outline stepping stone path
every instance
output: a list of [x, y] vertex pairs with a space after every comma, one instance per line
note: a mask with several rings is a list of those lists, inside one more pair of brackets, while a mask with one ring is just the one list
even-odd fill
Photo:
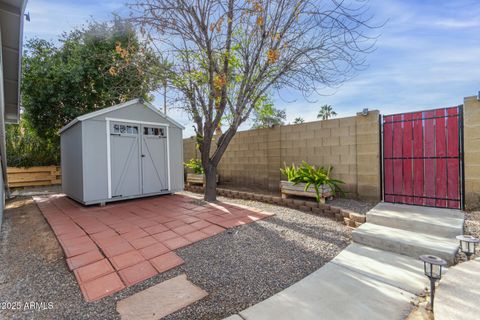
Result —
[[146, 289], [118, 302], [117, 305], [117, 310], [122, 320], [157, 320], [183, 308], [207, 296], [207, 292], [189, 282], [186, 276], [187, 275], [183, 274]]
[[[367, 222], [352, 232], [353, 243], [330, 262], [310, 275], [288, 288], [265, 300], [239, 313], [240, 319], [246, 320], [329, 319], [333, 320], [354, 319], [360, 320], [405, 319], [413, 308], [411, 303], [428, 285], [428, 280], [423, 273], [423, 264], [417, 257], [422, 254], [437, 254], [453, 265], [459, 242], [454, 237], [463, 233], [463, 213], [457, 210], [421, 207], [416, 206], [381, 203], [367, 213]], [[234, 317], [226, 319], [239, 319]]]
[[33, 198], [51, 227], [64, 251], [68, 268], [73, 271], [86, 301], [97, 300], [183, 264], [184, 260], [173, 251], [215, 235], [227, 229], [250, 223], [271, 216], [271, 213], [244, 206], [225, 203], [207, 204], [194, 197], [182, 195], [170, 195], [112, 203], [103, 207], [95, 206], [85, 207], [62, 195], [53, 195]]

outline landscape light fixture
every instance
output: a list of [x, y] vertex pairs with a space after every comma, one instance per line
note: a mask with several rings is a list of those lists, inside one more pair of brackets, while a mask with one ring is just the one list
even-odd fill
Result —
[[446, 266], [447, 262], [441, 258], [431, 255], [423, 255], [418, 258], [423, 261], [424, 265], [424, 273], [430, 280], [430, 305], [433, 311], [434, 302], [435, 286], [436, 281], [441, 280], [442, 270], [442, 266]]
[[474, 237], [470, 235], [460, 235], [455, 238], [460, 241], [460, 250], [466, 255], [468, 260], [470, 260], [470, 258], [475, 252], [476, 246], [480, 241], [479, 239]]
[[31, 20], [30, 15], [30, 13], [28, 12], [24, 14], [25, 17], [28, 22], [32, 21]]

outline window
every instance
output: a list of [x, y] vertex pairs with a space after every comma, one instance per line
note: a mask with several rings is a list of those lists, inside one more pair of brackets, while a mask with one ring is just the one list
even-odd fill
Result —
[[165, 129], [163, 128], [145, 127], [144, 126], [144, 130], [143, 134], [146, 135], [153, 136], [166, 137], [165, 133]]
[[118, 124], [114, 124], [113, 129], [113, 133], [116, 134], [121, 134], [134, 135], [138, 134], [138, 126], [122, 125]]

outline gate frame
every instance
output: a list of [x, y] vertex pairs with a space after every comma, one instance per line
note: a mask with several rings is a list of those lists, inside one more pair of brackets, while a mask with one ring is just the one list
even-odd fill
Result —
[[[464, 119], [463, 104], [455, 106], [451, 106], [459, 108], [458, 115], [458, 126], [459, 134], [458, 138], [459, 170], [459, 188], [460, 186], [459, 195], [460, 206], [459, 210], [465, 210], [465, 177], [464, 144]], [[384, 170], [385, 166], [384, 151], [384, 116], [391, 116], [409, 114], [421, 112], [435, 111], [435, 110], [451, 108], [452, 107], [446, 107], [444, 108], [438, 108], [391, 114], [386, 115], [380, 114], [379, 118], [380, 134], [380, 171], [381, 177], [380, 181], [381, 197], [381, 201], [385, 203], [385, 174]], [[443, 208], [435, 206], [414, 204], [405, 204], [406, 205], [410, 205], [426, 207]], [[422, 117], [422, 121], [426, 119]], [[444, 208], [448, 210], [452, 208]], [[402, 204], [401, 202], [396, 204]]]

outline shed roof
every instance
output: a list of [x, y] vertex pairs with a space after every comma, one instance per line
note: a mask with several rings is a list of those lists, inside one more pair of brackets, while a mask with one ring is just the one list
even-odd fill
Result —
[[77, 123], [86, 120], [117, 110], [133, 105], [137, 104], [141, 104], [145, 106], [162, 117], [166, 118], [168, 120], [176, 126], [184, 130], [184, 126], [179, 123], [159, 110], [154, 106], [151, 103], [147, 102], [140, 98], [137, 98], [121, 104], [116, 105], [106, 108], [95, 111], [78, 117], [73, 120], [58, 131], [61, 133], [68, 129]]

